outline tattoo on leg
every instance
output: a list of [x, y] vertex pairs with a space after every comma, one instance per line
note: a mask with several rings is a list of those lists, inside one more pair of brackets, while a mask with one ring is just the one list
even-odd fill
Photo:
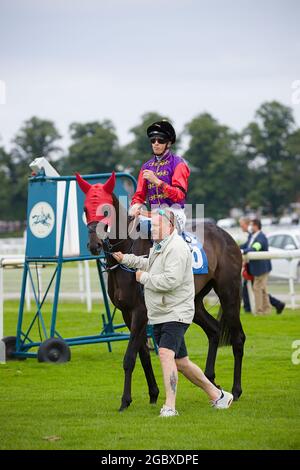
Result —
[[174, 394], [176, 393], [177, 379], [177, 378], [174, 371], [171, 373], [170, 380], [170, 385], [172, 390]]

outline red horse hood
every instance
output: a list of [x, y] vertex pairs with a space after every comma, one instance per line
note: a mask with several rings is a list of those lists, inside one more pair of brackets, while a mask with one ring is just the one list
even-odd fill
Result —
[[111, 227], [114, 222], [114, 211], [112, 194], [115, 184], [115, 173], [113, 172], [110, 178], [103, 184], [99, 183], [92, 185], [82, 178], [80, 174], [76, 173], [77, 182], [81, 189], [86, 195], [84, 206], [88, 223], [101, 221], [102, 223]]

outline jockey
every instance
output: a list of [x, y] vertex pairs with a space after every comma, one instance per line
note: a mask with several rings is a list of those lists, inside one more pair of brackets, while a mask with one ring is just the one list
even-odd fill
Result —
[[144, 163], [139, 173], [137, 187], [136, 191], [132, 198], [129, 214], [135, 216], [142, 214], [140, 210], [143, 205], [148, 202], [151, 209], [163, 207], [167, 206], [171, 207], [176, 219], [178, 232], [183, 232], [186, 219], [184, 212], [184, 207], [188, 185], [188, 179], [190, 171], [184, 159], [171, 153], [171, 145], [175, 143], [176, 139], [176, 134], [172, 125], [167, 120], [162, 120], [154, 123], [147, 128], [147, 135], [152, 145], [153, 157], [145, 163]]

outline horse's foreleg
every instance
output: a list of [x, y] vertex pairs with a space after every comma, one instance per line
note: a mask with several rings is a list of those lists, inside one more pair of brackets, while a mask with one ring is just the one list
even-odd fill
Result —
[[146, 343], [146, 334], [143, 342], [139, 351], [140, 358], [145, 375], [147, 381], [150, 399], [150, 404], [156, 404], [159, 393], [159, 390], [156, 382], [152, 366], [150, 353], [148, 347]]
[[132, 401], [131, 391], [132, 379], [132, 374], [135, 366], [137, 354], [141, 346], [141, 336], [137, 333], [131, 333], [130, 337], [124, 358], [123, 362], [123, 366], [125, 377], [123, 393], [121, 401], [121, 405], [118, 411], [122, 411], [128, 407]]
[[139, 351], [149, 388], [150, 401], [153, 402], [156, 400], [158, 394], [158, 390], [154, 376], [149, 351], [145, 351], [146, 345], [146, 335], [147, 315], [147, 311], [144, 304], [140, 303], [131, 313], [132, 314], [127, 317], [131, 319], [130, 324], [130, 337], [126, 352], [124, 357], [123, 366], [125, 374], [125, 379], [120, 411], [122, 411], [128, 407], [132, 401], [131, 394], [131, 390], [132, 374], [135, 366], [137, 354]]

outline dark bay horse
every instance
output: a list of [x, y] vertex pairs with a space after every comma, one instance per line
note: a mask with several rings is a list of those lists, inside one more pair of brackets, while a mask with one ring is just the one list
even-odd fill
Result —
[[[130, 338], [124, 358], [123, 365], [125, 376], [124, 388], [121, 402], [120, 411], [126, 409], [132, 401], [131, 394], [132, 374], [135, 366], [137, 354], [139, 355], [148, 385], [150, 399], [150, 403], [156, 403], [159, 392], [152, 368], [150, 355], [146, 342], [147, 311], [141, 286], [135, 279], [135, 273], [118, 264], [110, 253], [117, 251], [139, 255], [148, 254], [151, 246], [151, 241], [139, 238], [134, 240], [130, 238], [129, 226], [132, 221], [114, 194], [115, 177], [114, 173], [104, 185], [100, 184], [91, 185], [77, 174], [77, 180], [80, 187], [86, 195], [85, 204], [89, 235], [89, 249], [93, 255], [98, 255], [103, 248], [106, 255], [108, 270], [108, 293], [112, 302], [122, 313], [125, 322], [130, 331]], [[193, 321], [203, 329], [207, 336], [209, 343], [208, 352], [205, 369], [205, 374], [209, 380], [215, 383], [215, 364], [218, 346], [232, 344], [234, 359], [234, 377], [232, 391], [235, 401], [239, 398], [242, 392], [241, 383], [242, 362], [245, 337], [240, 320], [240, 286], [242, 259], [239, 247], [228, 233], [213, 224], [204, 223], [204, 248], [207, 256], [209, 268], [208, 274], [194, 275], [195, 289], [195, 313]], [[221, 313], [219, 321], [207, 312], [203, 300], [212, 288], [220, 299]], [[115, 209], [115, 218], [108, 219], [98, 208], [110, 203]], [[97, 227], [100, 220], [106, 229], [114, 224], [115, 233], [111, 236], [108, 231], [105, 237], [99, 234]], [[119, 222], [120, 218], [126, 221], [126, 236], [118, 236], [120, 227]]]

